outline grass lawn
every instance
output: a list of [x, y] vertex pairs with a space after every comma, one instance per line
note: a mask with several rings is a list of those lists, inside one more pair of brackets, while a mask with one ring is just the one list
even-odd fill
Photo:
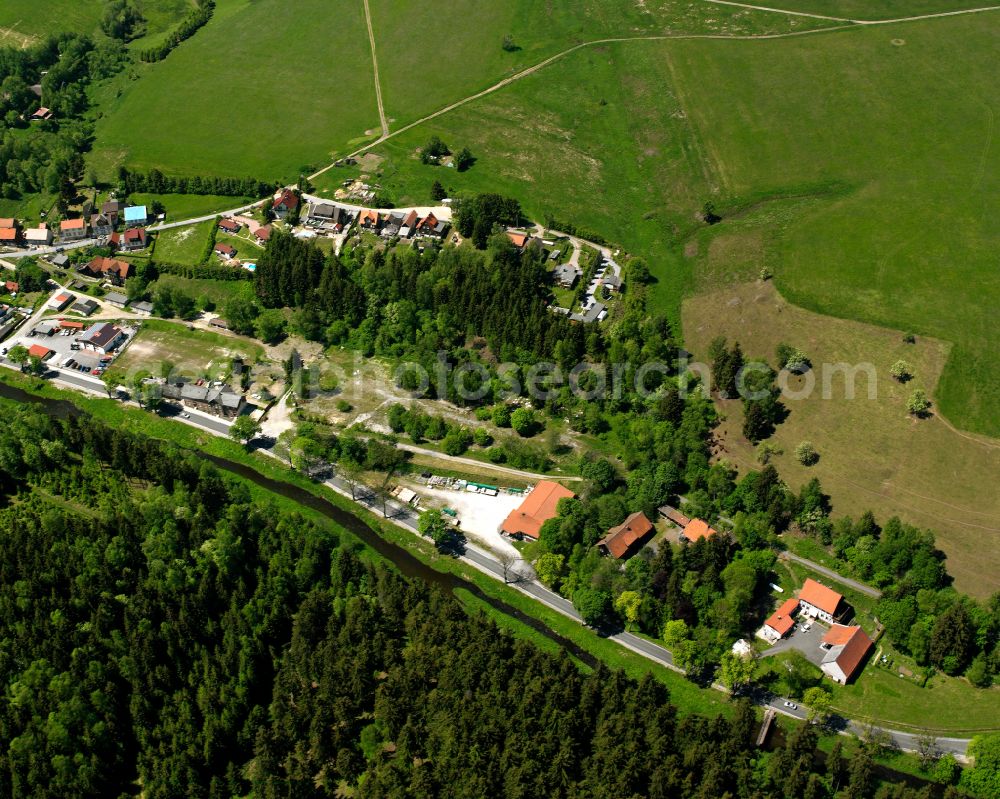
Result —
[[916, 682], [870, 662], [858, 682], [844, 687], [828, 684], [834, 690], [833, 703], [836, 709], [859, 720], [876, 718], [900, 729], [927, 729], [936, 734], [974, 734], [980, 731], [995, 730], [1000, 713], [1000, 687], [977, 689], [972, 687], [963, 679], [939, 674], [931, 678], [925, 687], [920, 687]]
[[[15, 44], [21, 45], [25, 35], [38, 39], [54, 34], [65, 32], [88, 34], [97, 31], [106, 3], [101, 0], [46, 0], [40, 3], [29, 0], [4, 0], [0, 5], [0, 45]], [[136, 0], [131, 4], [138, 9], [146, 21], [147, 34], [151, 40], [154, 35], [159, 35], [171, 27], [191, 9], [190, 0]]]
[[208, 221], [195, 225], [168, 229], [157, 234], [155, 253], [156, 260], [162, 262], [193, 266], [201, 262], [209, 235], [216, 226], [214, 221]]
[[369, 50], [361, 3], [300, 0], [291, 14], [280, 0], [219, 0], [212, 20], [193, 37], [176, 48], [168, 58], [143, 70], [141, 78], [127, 85], [120, 98], [109, 98], [104, 116], [98, 121], [91, 163], [105, 180], [119, 163], [140, 169], [159, 168], [168, 174], [196, 174], [291, 179], [305, 166], [325, 163], [334, 152], [378, 123]]
[[251, 363], [263, 355], [263, 347], [255, 341], [243, 337], [231, 336], [195, 328], [191, 330], [185, 323], [152, 319], [144, 321], [141, 329], [125, 351], [114, 363], [114, 369], [123, 375], [122, 382], [128, 386], [132, 382], [124, 376], [141, 371], [161, 374], [166, 365], [195, 376], [206, 376], [216, 371], [227, 372], [229, 359], [238, 354]]
[[129, 197], [130, 204], [144, 204], [150, 207], [155, 200], [162, 203], [165, 209], [167, 222], [174, 222], [240, 207], [253, 202], [254, 198], [213, 195], [132, 193]]
[[[932, 398], [938, 393], [938, 379], [950, 351], [944, 344], [920, 336], [914, 346], [903, 343], [899, 332], [815, 314], [784, 302], [770, 283], [740, 283], [692, 298], [684, 304], [686, 342], [696, 358], [704, 358], [712, 338], [719, 334], [740, 342], [748, 357], [763, 357], [773, 363], [776, 344], [784, 341], [805, 351], [819, 371], [824, 363], [872, 363], [877, 372], [877, 398], [869, 401], [865, 376], [857, 378], [856, 400], [845, 399], [843, 377], [833, 379], [831, 399], [822, 399], [820, 376], [813, 396], [801, 400], [785, 399], [789, 415], [771, 438], [784, 452], [772, 459], [782, 476], [795, 491], [814, 476], [819, 478], [825, 491], [831, 495], [835, 512], [856, 517], [871, 507], [882, 520], [894, 514], [911, 523], [934, 530], [940, 547], [948, 554], [947, 566], [959, 589], [981, 597], [996, 591], [996, 575], [1000, 567], [1000, 548], [984, 544], [984, 535], [1000, 532], [1000, 497], [995, 489], [1000, 469], [1000, 446], [994, 441], [954, 431], [938, 414], [919, 421], [907, 415], [904, 404], [914, 385], [924, 388]], [[727, 419], [717, 428], [726, 448], [721, 455], [742, 471], [761, 468], [750, 445], [742, 436], [742, 408], [739, 401], [725, 401], [719, 404]], [[803, 440], [812, 441], [821, 457], [812, 468], [799, 465], [793, 449]], [[889, 366], [900, 357], [912, 364], [916, 378], [902, 386], [888, 375]], [[791, 378], [789, 388], [802, 389], [804, 377]]]
[[28, 226], [37, 226], [41, 211], [47, 213], [55, 207], [55, 197], [47, 194], [28, 194], [18, 199], [0, 198], [0, 215], [12, 217], [22, 220]]

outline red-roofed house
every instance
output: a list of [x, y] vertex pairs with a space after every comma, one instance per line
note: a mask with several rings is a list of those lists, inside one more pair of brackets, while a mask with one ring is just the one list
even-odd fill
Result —
[[265, 225], [257, 228], [253, 234], [259, 243], [264, 244], [270, 239], [273, 228], [269, 225]]
[[299, 204], [299, 197], [292, 191], [286, 188], [277, 196], [272, 205], [272, 210], [276, 217], [283, 220], [290, 212], [298, 208]]
[[363, 229], [374, 231], [378, 229], [380, 222], [380, 218], [378, 212], [371, 209], [361, 209], [357, 218], [358, 226]]
[[32, 121], [43, 121], [51, 119], [55, 114], [47, 107], [41, 107], [31, 114], [30, 119]]
[[432, 213], [425, 217], [419, 220], [416, 225], [415, 231], [417, 235], [439, 238], [443, 238], [447, 232], [448, 224], [440, 220]]
[[148, 242], [146, 230], [141, 228], [132, 228], [125, 230], [121, 237], [119, 246], [122, 251], [132, 251], [146, 248]]
[[529, 238], [528, 234], [514, 231], [507, 231], [506, 234], [515, 247], [521, 250], [524, 248]]
[[11, 294], [19, 292], [19, 283], [12, 281], [6, 281], [4, 286], [6, 291]]
[[28, 349], [29, 356], [33, 357], [37, 357], [42, 360], [45, 360], [53, 355], [53, 351], [41, 345], [33, 344]]
[[215, 244], [214, 249], [215, 253], [225, 260], [231, 260], [237, 253], [236, 249], [224, 242]]
[[230, 218], [225, 218], [219, 221], [218, 229], [224, 232], [231, 233], [238, 233], [241, 229], [241, 224]]
[[574, 493], [559, 484], [551, 481], [539, 481], [517, 509], [511, 511], [500, 528], [500, 532], [512, 538], [538, 540], [540, 528], [546, 520], [556, 517], [559, 499], [574, 497]]
[[116, 259], [97, 256], [86, 264], [80, 267], [79, 272], [93, 278], [105, 278], [116, 285], [123, 285], [125, 281], [131, 274], [132, 265], [127, 262]]
[[86, 238], [88, 230], [86, 220], [82, 219], [76, 219], [64, 220], [60, 222], [60, 237], [64, 240], [77, 240]]
[[765, 640], [772, 644], [784, 637], [794, 628], [795, 623], [794, 616], [799, 610], [799, 601], [795, 598], [789, 598], [767, 619], [758, 634]]
[[816, 618], [829, 624], [844, 617], [849, 607], [844, 601], [842, 595], [810, 578], [805, 580], [805, 582], [799, 593], [799, 601], [803, 614]]
[[14, 227], [4, 227], [0, 226], [0, 244], [7, 245], [13, 245], [17, 244], [20, 238], [20, 233], [18, 229]]
[[704, 538], [710, 538], [718, 532], [712, 528], [703, 520], [695, 518], [683, 529], [679, 536], [679, 540], [693, 543]]
[[821, 670], [837, 683], [844, 684], [851, 680], [874, 645], [873, 642], [860, 626], [851, 627], [834, 624], [822, 639], [821, 646], [826, 652], [820, 666]]
[[641, 511], [629, 515], [623, 523], [610, 529], [605, 537], [595, 543], [604, 555], [610, 555], [618, 559], [626, 559], [635, 554], [655, 531], [652, 523]]
[[0, 228], [15, 228], [19, 226], [18, 221], [14, 218], [0, 218]]

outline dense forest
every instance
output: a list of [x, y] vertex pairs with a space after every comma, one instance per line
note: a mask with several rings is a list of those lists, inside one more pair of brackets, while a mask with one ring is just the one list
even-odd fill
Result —
[[[76, 416], [56, 421], [29, 407], [6, 405], [0, 421], [0, 575], [0, 794], [15, 797], [437, 797], [830, 797], [929, 798], [931, 792], [877, 783], [870, 751], [863, 747], [848, 761], [837, 747], [823, 764], [815, 754], [817, 729], [806, 724], [772, 753], [754, 749], [755, 713], [745, 700], [737, 701], [729, 718], [679, 717], [665, 688], [650, 677], [638, 683], [604, 668], [583, 674], [566, 655], [549, 655], [500, 631], [483, 617], [469, 618], [452, 598], [421, 583], [406, 581], [327, 527], [252, 497], [247, 487], [190, 454]], [[972, 771], [985, 781], [994, 778], [992, 766]]]

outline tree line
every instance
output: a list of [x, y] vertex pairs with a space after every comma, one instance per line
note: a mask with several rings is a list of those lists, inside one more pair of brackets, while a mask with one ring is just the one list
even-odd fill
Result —
[[166, 35], [161, 43], [153, 47], [149, 47], [139, 50], [138, 56], [141, 61], [151, 63], [165, 59], [179, 44], [192, 36], [211, 19], [215, 8], [214, 0], [195, 0], [195, 7], [179, 22], [177, 26]]
[[248, 177], [241, 178], [212, 176], [197, 176], [189, 177], [164, 175], [158, 168], [144, 172], [132, 171], [121, 165], [117, 173], [117, 194], [124, 197], [132, 193], [147, 193], [162, 194], [166, 193], [252, 197], [263, 197], [269, 195], [274, 188], [273, 184]]
[[[867, 746], [847, 761], [838, 745], [824, 763], [816, 760], [816, 728], [803, 726], [772, 752], [756, 750], [754, 708], [740, 699], [725, 717], [680, 716], [665, 687], [649, 676], [638, 682], [604, 667], [585, 674], [564, 654], [549, 654], [501, 630], [481, 615], [469, 617], [453, 598], [423, 583], [407, 580], [358, 549], [346, 536], [267, 501], [190, 453], [84, 418], [55, 419], [11, 402], [0, 417], [0, 488], [13, 500], [0, 509], [0, 567], [10, 578], [0, 583], [0, 741], [0, 792], [7, 796], [100, 797], [360, 796], [365, 797], [673, 797], [829, 797], [837, 789], [853, 799], [922, 799], [930, 793], [878, 781]], [[996, 765], [984, 740], [984, 767], [972, 771], [984, 786], [996, 777]]]

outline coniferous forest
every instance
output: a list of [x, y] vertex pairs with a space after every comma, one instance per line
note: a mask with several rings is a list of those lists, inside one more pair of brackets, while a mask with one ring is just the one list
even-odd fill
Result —
[[755, 717], [750, 704], [737, 703], [730, 718], [679, 717], [664, 686], [649, 677], [639, 683], [603, 668], [585, 675], [566, 655], [554, 656], [501, 632], [484, 617], [469, 618], [453, 598], [420, 582], [406, 580], [329, 527], [255, 498], [249, 487], [195, 456], [80, 417], [54, 419], [31, 407], [7, 406], [0, 422], [0, 636], [0, 795], [16, 797], [514, 797], [824, 797], [840, 787], [851, 797], [917, 797], [930, 792], [876, 783], [872, 761], [863, 749], [849, 762], [836, 750], [822, 766], [815, 756], [816, 730], [806, 725], [773, 753], [754, 749]]

